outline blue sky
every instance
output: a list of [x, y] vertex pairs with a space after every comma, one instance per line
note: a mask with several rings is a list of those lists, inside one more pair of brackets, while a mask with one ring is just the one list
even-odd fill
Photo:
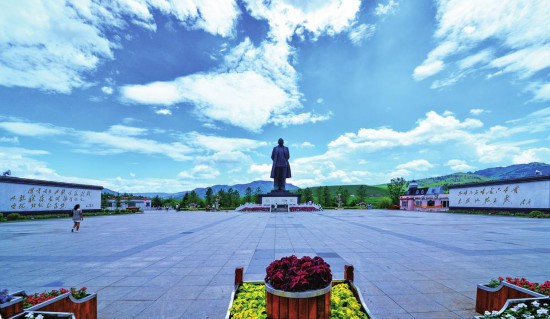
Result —
[[387, 183], [392, 177], [419, 178], [536, 161], [550, 162], [550, 2], [505, 0], [373, 1], [340, 0], [290, 1], [255, 1], [211, 0], [182, 2], [174, 0], [62, 1], [19, 0], [0, 4], [0, 170], [11, 169], [13, 176], [100, 185], [123, 192], [176, 192], [210, 185], [242, 183], [269, 179], [271, 149], [282, 136], [290, 148], [293, 177], [288, 181], [300, 187], [324, 185]]

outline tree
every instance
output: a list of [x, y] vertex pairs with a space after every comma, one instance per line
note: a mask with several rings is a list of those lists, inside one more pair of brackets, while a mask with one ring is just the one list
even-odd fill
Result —
[[332, 201], [331, 194], [330, 190], [329, 190], [328, 186], [325, 186], [324, 189], [324, 195], [323, 202], [325, 207], [329, 207], [334, 206]]
[[182, 200], [180, 204], [183, 207], [187, 208], [190, 202], [189, 198], [189, 194], [187, 191], [182, 198]]
[[262, 194], [262, 191], [260, 187], [258, 186], [255, 191], [254, 194], [254, 202], [258, 203], [260, 200], [260, 196], [258, 196]]
[[153, 197], [151, 201], [151, 206], [154, 207], [160, 207], [162, 206], [162, 202], [159, 196], [158, 195], [154, 197]]
[[121, 198], [119, 194], [117, 192], [117, 196], [115, 198], [116, 210], [119, 210], [121, 206]]
[[316, 202], [322, 205], [325, 205], [323, 204], [324, 200], [324, 191], [323, 187], [319, 186], [316, 190], [316, 198], [317, 198]]
[[213, 193], [213, 191], [211, 187], [208, 187], [205, 194], [205, 201], [207, 205], [212, 206], [214, 202]]
[[247, 187], [245, 191], [245, 195], [244, 200], [246, 203], [251, 203], [253, 200], [253, 196], [251, 187]]
[[403, 195], [405, 192], [407, 183], [404, 178], [400, 177], [399, 178], [395, 178], [391, 179], [391, 180], [387, 187], [392, 204], [397, 205], [399, 204], [399, 197]]
[[108, 207], [109, 205], [108, 198], [109, 200], [109, 195], [105, 193], [102, 193], [101, 196], [101, 208], [104, 209]]
[[365, 202], [366, 194], [367, 196], [366, 191], [367, 193], [366, 186], [361, 184], [357, 190], [357, 196], [360, 203], [363, 202]]
[[341, 194], [341, 198], [343, 205], [343, 206], [347, 206], [350, 196], [348, 189], [344, 189]]
[[226, 207], [228, 206], [228, 202], [227, 193], [222, 189], [221, 188], [218, 192], [216, 197], [219, 201], [218, 203], [219, 207]]
[[314, 200], [313, 193], [311, 189], [310, 188], [306, 188], [303, 193], [303, 201], [306, 202], [311, 201], [313, 202]]

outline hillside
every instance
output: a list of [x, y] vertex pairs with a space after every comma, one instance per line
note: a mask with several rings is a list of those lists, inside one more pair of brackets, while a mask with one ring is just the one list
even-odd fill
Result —
[[484, 176], [491, 179], [495, 180], [504, 179], [511, 179], [527, 177], [534, 176], [536, 170], [540, 171], [544, 175], [550, 175], [550, 165], [544, 163], [535, 162], [527, 164], [521, 164], [513, 165], [505, 167], [499, 167], [489, 168], [481, 170], [474, 172], [474, 174]]
[[471, 173], [455, 173], [453, 174], [447, 175], [422, 179], [417, 180], [419, 187], [437, 186], [448, 185], [460, 184], [482, 182], [490, 180], [492, 179], [484, 176]]

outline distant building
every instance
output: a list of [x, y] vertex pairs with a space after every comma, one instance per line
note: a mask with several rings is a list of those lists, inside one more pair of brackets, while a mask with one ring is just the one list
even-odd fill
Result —
[[413, 180], [409, 185], [409, 189], [407, 190], [406, 195], [400, 196], [401, 210], [420, 211], [447, 211], [449, 208], [449, 195], [445, 193], [443, 187], [439, 186], [429, 187], [423, 187], [419, 188], [417, 182]]
[[474, 183], [459, 185], [454, 185], [449, 187], [450, 209], [500, 210], [521, 210], [530, 211], [535, 210], [550, 211], [550, 175], [543, 176], [537, 175], [536, 176], [525, 178]]
[[[136, 207], [143, 211], [144, 210], [150, 210], [151, 208], [151, 200], [145, 199], [130, 199], [132, 200], [121, 199], [120, 201], [120, 205], [119, 210], [124, 210], [128, 208], [129, 207]], [[116, 204], [116, 200], [112, 199], [111, 199], [107, 201], [107, 207], [105, 207], [105, 209], [110, 210], [115, 210], [117, 209]]]

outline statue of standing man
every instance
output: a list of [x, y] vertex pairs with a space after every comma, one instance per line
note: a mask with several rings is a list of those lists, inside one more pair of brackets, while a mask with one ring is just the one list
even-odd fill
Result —
[[284, 147], [284, 140], [280, 137], [278, 141], [278, 146], [274, 147], [272, 153], [271, 158], [273, 162], [270, 178], [274, 178], [274, 191], [286, 191], [286, 178], [291, 178], [291, 171], [290, 166], [288, 161], [290, 156], [288, 147]]

